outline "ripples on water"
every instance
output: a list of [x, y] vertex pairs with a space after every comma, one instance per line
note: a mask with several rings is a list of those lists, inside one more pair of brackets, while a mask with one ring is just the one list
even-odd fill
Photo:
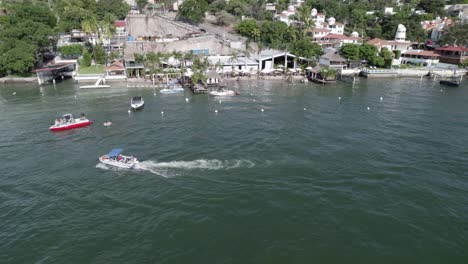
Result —
[[[0, 220], [0, 262], [13, 263], [89, 263], [129, 262], [134, 263], [306, 263], [314, 260], [324, 263], [360, 262], [393, 263], [463, 263], [467, 258], [468, 181], [467, 86], [453, 89], [442, 87], [428, 80], [400, 79], [396, 80], [360, 80], [354, 87], [344, 83], [328, 86], [309, 84], [286, 85], [279, 82], [251, 82], [233, 83], [232, 87], [241, 92], [240, 96], [222, 99], [191, 95], [188, 91], [183, 95], [153, 95], [152, 89], [129, 89], [117, 86], [111, 90], [81, 91], [68, 82], [44, 87], [3, 86], [0, 90]], [[46, 128], [56, 116], [67, 112], [85, 113], [95, 122], [91, 127], [62, 133], [49, 133]], [[97, 157], [114, 147], [124, 147], [126, 152], [142, 161], [135, 170], [114, 169], [97, 163]], [[130, 96], [143, 95], [147, 104], [142, 112], [127, 113]], [[114, 123], [110, 128], [101, 125], [109, 119]]]

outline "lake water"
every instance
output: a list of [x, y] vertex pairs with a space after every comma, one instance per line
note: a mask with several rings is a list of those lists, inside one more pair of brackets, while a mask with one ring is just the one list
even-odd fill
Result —
[[[468, 85], [451, 89], [425, 79], [401, 79], [371, 80], [361, 79], [354, 85], [340, 82], [332, 85], [302, 84], [288, 85], [279, 81], [246, 81], [229, 85], [242, 94], [236, 97], [220, 98], [192, 94], [162, 95], [150, 88], [127, 88], [125, 84], [114, 84], [111, 90], [82, 90], [69, 81], [39, 88], [35, 85], [0, 85], [0, 262], [5, 263], [374, 263], [467, 263], [468, 252]], [[133, 155], [142, 161], [135, 170], [114, 169], [98, 164], [97, 158], [115, 147], [123, 147], [126, 154]], [[78, 115], [83, 112], [95, 123], [90, 127], [53, 134], [47, 129], [55, 118], [69, 112]], [[128, 113], [130, 97], [141, 94], [147, 103], [143, 111]], [[101, 125], [109, 119], [114, 123], [110, 128]]]

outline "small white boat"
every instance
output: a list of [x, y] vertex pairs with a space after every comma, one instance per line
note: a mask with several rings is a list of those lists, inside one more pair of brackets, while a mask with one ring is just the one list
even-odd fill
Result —
[[94, 85], [92, 85], [80, 86], [80, 89], [91, 89], [106, 88], [110, 88], [110, 85], [105, 85], [105, 80], [103, 78], [99, 78]]
[[108, 122], [104, 122], [103, 125], [107, 127], [109, 127], [113, 124], [112, 123], [111, 121], [106, 121]]
[[178, 85], [171, 85], [166, 88], [160, 90], [160, 93], [165, 94], [174, 94], [184, 92], [184, 88]]
[[215, 96], [232, 96], [239, 95], [239, 93], [231, 90], [219, 90], [217, 91], [212, 91], [211, 90], [210, 95]]
[[142, 97], [140, 96], [136, 96], [131, 99], [131, 108], [134, 110], [139, 110], [143, 108], [144, 106], [144, 101]]
[[109, 153], [100, 157], [99, 156], [99, 161], [104, 164], [121, 168], [125, 168], [129, 169], [134, 168], [137, 163], [139, 163], [139, 162], [135, 157], [131, 156], [126, 156], [121, 154], [123, 150], [124, 149], [112, 149]]

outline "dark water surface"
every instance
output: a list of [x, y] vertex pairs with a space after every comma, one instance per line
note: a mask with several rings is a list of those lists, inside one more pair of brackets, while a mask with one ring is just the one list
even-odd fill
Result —
[[[232, 85], [242, 95], [223, 99], [192, 95], [188, 90], [184, 95], [153, 95], [152, 88], [128, 88], [115, 84], [111, 90], [81, 90], [70, 81], [39, 88], [34, 85], [3, 85], [0, 89], [0, 261], [4, 263], [468, 263], [468, 87], [446, 88], [427, 79], [361, 80], [354, 86], [344, 83], [327, 86], [312, 84], [287, 85], [277, 81], [250, 81]], [[97, 157], [115, 147], [124, 147], [126, 153], [143, 161], [136, 170], [118, 170], [97, 164]], [[48, 127], [56, 117], [67, 112], [84, 113], [95, 122], [91, 127], [60, 133], [49, 133]], [[142, 112], [127, 113], [130, 97], [141, 94], [147, 103]], [[109, 129], [101, 124], [108, 119], [114, 123]]]

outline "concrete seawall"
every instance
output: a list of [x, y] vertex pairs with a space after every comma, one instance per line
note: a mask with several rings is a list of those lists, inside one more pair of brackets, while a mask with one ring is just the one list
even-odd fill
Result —
[[35, 77], [2, 77], [4, 78], [0, 78], [0, 83], [30, 83], [37, 82], [37, 78]]
[[437, 69], [377, 69], [373, 70], [365, 69], [360, 72], [360, 75], [367, 78], [405, 78], [418, 77], [431, 75], [432, 76], [447, 77], [451, 76], [455, 74], [462, 75], [466, 74], [467, 70], [459, 70], [453, 71], [455, 70]]

